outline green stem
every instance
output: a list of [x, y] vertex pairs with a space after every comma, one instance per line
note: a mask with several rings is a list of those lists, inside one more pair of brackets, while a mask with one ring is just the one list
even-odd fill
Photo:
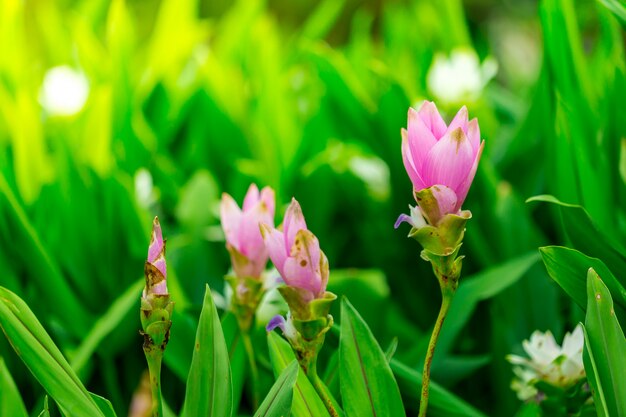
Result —
[[146, 357], [149, 369], [152, 400], [152, 417], [163, 417], [163, 411], [160, 379], [162, 356], [162, 351], [158, 348], [152, 345], [148, 350], [144, 350]]
[[443, 323], [446, 317], [453, 297], [455, 293], [454, 291], [447, 291], [442, 287], [442, 304], [429, 343], [424, 364], [422, 379], [421, 395], [420, 400], [419, 417], [425, 417], [428, 405], [429, 393], [430, 371], [435, 349]]
[[339, 414], [335, 408], [332, 399], [329, 394], [325, 386], [322, 381], [319, 377], [317, 373], [316, 366], [317, 358], [315, 357], [311, 362], [307, 370], [307, 375], [310, 381], [318, 394], [324, 403], [331, 417], [339, 417]]
[[241, 332], [244, 345], [247, 355], [249, 363], [251, 374], [252, 383], [253, 403], [253, 409], [256, 411], [260, 403], [260, 382], [259, 373], [255, 358], [254, 349], [251, 338], [249, 330], [242, 330]]

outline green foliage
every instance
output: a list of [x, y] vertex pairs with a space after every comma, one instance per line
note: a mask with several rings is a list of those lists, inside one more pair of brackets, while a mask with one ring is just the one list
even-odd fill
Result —
[[207, 285], [202, 311], [198, 325], [192, 360], [186, 387], [187, 387], [183, 409], [182, 416], [192, 416], [209, 415], [219, 417], [230, 417], [233, 412], [232, 383], [229, 356], [218, 314], [213, 301], [210, 289]]
[[287, 366], [279, 376], [263, 402], [255, 413], [255, 417], [286, 416], [290, 415], [293, 396], [293, 388], [299, 372], [299, 365], [295, 360]]
[[[174, 411], [181, 409], [192, 364], [199, 319], [209, 314], [212, 336], [220, 340], [215, 309], [203, 309], [206, 283], [219, 295], [229, 266], [219, 222], [219, 197], [225, 191], [240, 200], [251, 181], [276, 188], [279, 216], [292, 195], [298, 199], [331, 264], [331, 291], [348, 297], [382, 348], [398, 341], [390, 364], [409, 415], [413, 413], [428, 334], [441, 300], [429, 266], [419, 260], [419, 247], [391, 225], [414, 199], [401, 159], [399, 129], [406, 126], [406, 109], [424, 99], [434, 100], [449, 120], [463, 103], [479, 121], [486, 146], [476, 178], [464, 207], [473, 212], [462, 249], [464, 272], [433, 362], [432, 415], [443, 416], [536, 415], [534, 406], [522, 406], [510, 390], [511, 370], [504, 356], [521, 350], [521, 342], [536, 329], [552, 331], [557, 337], [588, 315], [586, 270], [593, 266], [608, 289], [622, 329], [626, 315], [626, 187], [626, 127], [623, 110], [626, 82], [624, 43], [624, 2], [555, 0], [508, 5], [500, 2], [425, 1], [208, 1], [204, 0], [28, 2], [0, 1], [0, 217], [0, 285], [20, 297], [41, 322], [39, 339], [18, 332], [9, 337], [33, 348], [16, 355], [1, 337], [0, 354], [16, 387], [32, 415], [40, 414], [46, 389], [57, 404], [77, 399], [105, 414], [110, 408], [87, 394], [89, 390], [106, 396], [119, 416], [126, 413], [145, 366], [138, 329], [137, 300], [152, 216], [158, 214], [167, 233], [168, 285], [176, 304], [171, 337], [164, 359], [164, 398]], [[461, 48], [498, 61], [497, 77], [471, 97], [449, 101], [439, 99], [428, 80], [436, 58]], [[88, 99], [74, 115], [55, 115], [39, 102], [46, 71], [58, 65], [68, 65], [88, 78]], [[233, 415], [252, 415], [244, 351], [233, 315], [225, 313], [221, 322], [232, 381]], [[264, 336], [267, 314], [259, 318], [253, 333], [264, 393], [268, 391], [294, 356], [278, 335]], [[339, 377], [342, 321], [328, 336], [319, 362], [330, 391], [341, 401]], [[320, 416], [327, 412], [301, 371], [294, 390], [292, 415], [303, 415], [305, 397]], [[21, 360], [58, 370], [59, 384], [38, 375], [42, 388], [34, 384]], [[523, 204], [532, 195], [549, 204]], [[547, 268], [537, 265], [537, 246]], [[15, 332], [23, 326], [11, 312]], [[52, 356], [39, 356], [43, 345]]]
[[600, 277], [594, 270], [590, 268], [587, 280], [587, 313], [585, 321], [587, 361], [592, 366], [586, 366], [592, 375], [591, 379], [593, 388], [594, 398], [601, 415], [620, 416], [626, 415], [626, 375], [623, 371], [626, 367], [626, 339], [619, 323], [615, 315], [611, 294]]
[[343, 297], [341, 309], [341, 337], [339, 351], [339, 366], [341, 393], [346, 414], [364, 416], [389, 415], [399, 416], [406, 415], [403, 407], [399, 389], [384, 353], [376, 341], [370, 329], [347, 299]]

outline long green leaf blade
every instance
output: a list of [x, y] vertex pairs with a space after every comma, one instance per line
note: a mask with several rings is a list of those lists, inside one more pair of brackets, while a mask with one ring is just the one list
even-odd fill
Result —
[[348, 416], [402, 416], [406, 415], [399, 389], [384, 353], [378, 344], [369, 328], [345, 297], [342, 299], [341, 318], [341, 329], [339, 359], [340, 385], [344, 408]]
[[0, 416], [24, 417], [28, 417], [28, 414], [23, 402], [22, 398], [16, 386], [2, 357], [0, 357]]
[[614, 312], [613, 303], [610, 292], [599, 276], [594, 270], [590, 268], [587, 278], [587, 291], [588, 301], [585, 325], [588, 336], [589, 348], [593, 355], [597, 371], [597, 378], [602, 387], [602, 391], [606, 400], [608, 415], [619, 417], [626, 416], [626, 366], [626, 339]]
[[104, 416], [70, 366], [45, 330], [24, 301], [16, 295], [0, 286], [0, 326], [13, 347], [30, 371], [65, 413], [74, 417], [104, 417]]
[[[328, 411], [309, 380], [303, 372], [299, 372], [296, 381], [294, 388], [294, 394], [291, 412], [293, 417], [322, 417], [329, 416]], [[290, 363], [296, 359], [294, 354], [290, 345], [275, 332], [270, 332], [268, 335], [268, 344], [270, 357], [275, 376], [278, 375], [288, 367]]]
[[293, 388], [299, 372], [299, 363], [294, 359], [283, 371], [272, 387], [270, 391], [255, 414], [254, 417], [286, 417], [290, 414], [293, 396]]
[[186, 394], [184, 403], [182, 416], [193, 417], [200, 416], [223, 417], [231, 417], [233, 409], [231, 372], [228, 351], [225, 341], [220, 321], [209, 287], [207, 286], [197, 331], [190, 371], [187, 380]]

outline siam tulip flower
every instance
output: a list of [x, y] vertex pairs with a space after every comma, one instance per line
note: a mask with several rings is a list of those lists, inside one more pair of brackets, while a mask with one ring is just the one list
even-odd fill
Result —
[[235, 275], [241, 278], [252, 278], [259, 279], [265, 269], [268, 258], [268, 251], [265, 246], [259, 227], [261, 223], [273, 226], [274, 222], [275, 202], [275, 194], [273, 189], [266, 187], [259, 191], [256, 185], [252, 184], [248, 190], [241, 209], [230, 195], [223, 193], [221, 204], [221, 220], [227, 243], [226, 245], [231, 257], [232, 265]]
[[165, 243], [158, 218], [154, 217], [153, 226], [147, 259], [144, 268], [146, 284], [141, 298], [140, 317], [142, 328], [141, 333], [144, 337], [143, 348], [149, 368], [152, 397], [152, 415], [163, 415], [160, 388], [160, 373], [163, 354], [170, 337], [170, 331], [172, 323], [171, 318], [173, 311], [174, 304], [170, 299], [166, 283], [167, 273], [165, 257]]
[[319, 241], [308, 229], [300, 206], [297, 200], [293, 199], [286, 212], [282, 231], [272, 228], [267, 224], [260, 224], [264, 240], [269, 252], [269, 256], [288, 287], [297, 288], [305, 301], [321, 298], [325, 295], [329, 272], [328, 260], [325, 255], [320, 249]]
[[144, 299], [150, 294], [159, 295], [168, 295], [167, 282], [166, 283], [167, 272], [165, 257], [165, 240], [163, 239], [161, 227], [158, 219], [156, 216], [153, 221], [153, 227], [145, 268], [146, 285], [143, 292]]
[[585, 373], [582, 355], [583, 351], [584, 337], [580, 323], [572, 333], [566, 333], [562, 346], [558, 346], [550, 330], [544, 333], [536, 331], [531, 335], [530, 340], [523, 340], [523, 347], [529, 358], [513, 355], [506, 356], [508, 361], [516, 366], [513, 370], [516, 376], [511, 385], [516, 392], [520, 400], [527, 400], [538, 395], [538, 390], [534, 387], [537, 382], [542, 381], [556, 387], [567, 388], [572, 386], [585, 377]]
[[468, 111], [464, 105], [447, 127], [434, 103], [425, 101], [417, 112], [411, 107], [408, 112], [408, 129], [402, 129], [402, 155], [405, 168], [412, 182], [417, 202], [426, 220], [435, 227], [446, 214], [458, 214], [473, 181], [484, 145], [480, 138], [480, 132], [477, 119], [468, 120]]

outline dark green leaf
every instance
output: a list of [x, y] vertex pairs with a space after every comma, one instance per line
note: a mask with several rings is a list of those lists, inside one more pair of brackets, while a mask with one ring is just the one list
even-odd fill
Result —
[[551, 278], [556, 281], [571, 298], [584, 310], [587, 306], [587, 273], [589, 268], [593, 268], [601, 277], [606, 286], [609, 288], [619, 309], [626, 314], [626, 291], [600, 259], [589, 257], [573, 249], [555, 246], [549, 246], [540, 248], [541, 255]]

